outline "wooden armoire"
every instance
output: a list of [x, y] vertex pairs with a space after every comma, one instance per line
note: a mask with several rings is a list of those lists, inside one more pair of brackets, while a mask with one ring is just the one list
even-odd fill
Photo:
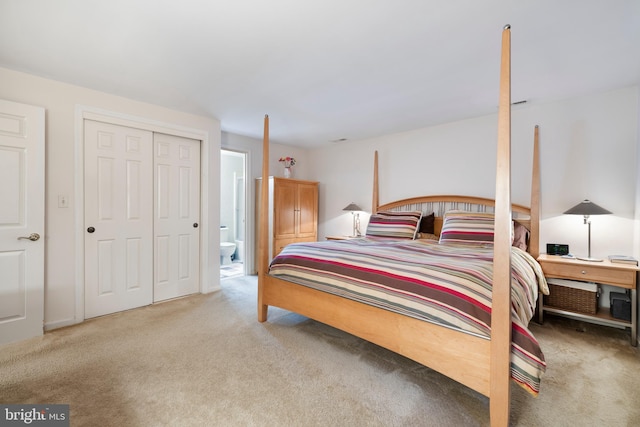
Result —
[[[269, 231], [269, 260], [276, 256], [288, 244], [298, 242], [308, 242], [317, 240], [318, 210], [318, 182], [276, 177], [269, 177], [269, 219], [268, 223]], [[259, 223], [261, 200], [261, 188], [262, 178], [257, 178], [256, 183], [256, 239], [260, 234]], [[256, 240], [256, 250], [259, 246]]]

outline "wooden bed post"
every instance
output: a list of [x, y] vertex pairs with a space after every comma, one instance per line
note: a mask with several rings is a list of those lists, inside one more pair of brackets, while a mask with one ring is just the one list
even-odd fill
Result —
[[531, 218], [530, 233], [531, 236], [529, 244], [529, 251], [532, 256], [537, 259], [540, 254], [540, 246], [539, 237], [541, 201], [540, 200], [540, 164], [539, 141], [539, 126], [536, 124], [534, 131], [534, 139], [533, 162], [532, 173], [531, 196], [531, 202], [530, 207], [531, 211], [530, 220]]
[[495, 219], [493, 284], [492, 297], [490, 389], [490, 419], [492, 427], [507, 426], [509, 422], [510, 402], [510, 374], [511, 318], [511, 209], [510, 156], [511, 115], [510, 60], [510, 26], [506, 25], [502, 34], [502, 50], [498, 122], [497, 167], [496, 174]]
[[379, 204], [379, 195], [378, 172], [378, 152], [377, 149], [374, 153], [374, 168], [373, 185], [372, 208], [372, 214], [376, 214]]
[[261, 214], [258, 220], [260, 231], [258, 245], [258, 321], [262, 322], [267, 321], [268, 305], [264, 304], [265, 281], [267, 274], [269, 260], [268, 259], [268, 214], [267, 216], [268, 208], [269, 162], [269, 117], [265, 114], [264, 123], [263, 146], [262, 177], [261, 188], [261, 203], [260, 210]]

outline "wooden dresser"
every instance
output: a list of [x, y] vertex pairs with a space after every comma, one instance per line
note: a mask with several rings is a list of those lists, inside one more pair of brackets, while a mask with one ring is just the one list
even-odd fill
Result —
[[[269, 177], [269, 219], [268, 223], [269, 231], [269, 260], [276, 256], [288, 244], [298, 242], [308, 242], [317, 240], [318, 217], [318, 182], [274, 177]], [[261, 194], [261, 186], [262, 178], [257, 178], [256, 183], [256, 218], [260, 218]], [[256, 236], [259, 236], [259, 223], [256, 221]]]

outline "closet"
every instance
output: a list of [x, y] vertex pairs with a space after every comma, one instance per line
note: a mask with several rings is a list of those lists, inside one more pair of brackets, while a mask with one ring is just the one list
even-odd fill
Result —
[[85, 318], [89, 318], [151, 304], [152, 303], [198, 292], [200, 285], [199, 273], [200, 243], [200, 141], [104, 122], [84, 120], [84, 210]]
[[[317, 240], [318, 213], [318, 182], [274, 177], [269, 177], [268, 185], [269, 209], [269, 219], [268, 223], [269, 231], [269, 260], [281, 252], [286, 245], [297, 242], [309, 242]], [[262, 178], [257, 178], [256, 183], [256, 193], [257, 197], [256, 210], [256, 218], [260, 218], [261, 196], [261, 188]], [[256, 223], [256, 236], [259, 236], [259, 224]]]

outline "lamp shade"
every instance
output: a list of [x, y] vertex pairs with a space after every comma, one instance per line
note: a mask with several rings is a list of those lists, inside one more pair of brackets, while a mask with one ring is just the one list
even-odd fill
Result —
[[587, 216], [592, 215], [613, 214], [609, 211], [590, 201], [586, 199], [581, 202], [575, 206], [564, 212], [564, 214], [571, 214], [582, 215]]
[[342, 209], [345, 211], [362, 211], [362, 210], [359, 206], [352, 202], [349, 205]]

